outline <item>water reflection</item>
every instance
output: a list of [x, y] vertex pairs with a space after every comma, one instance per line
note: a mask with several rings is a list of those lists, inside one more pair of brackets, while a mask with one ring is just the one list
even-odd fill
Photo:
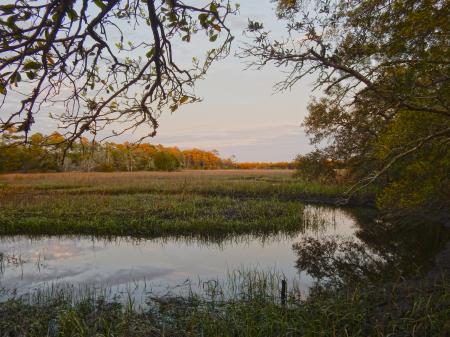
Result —
[[436, 254], [442, 250], [450, 237], [450, 231], [437, 221], [423, 215], [405, 218], [386, 217], [382, 218], [375, 211], [366, 209], [355, 209], [351, 211], [358, 226], [353, 236], [304, 237], [292, 246], [298, 257], [296, 264], [298, 269], [306, 272], [322, 284], [338, 286], [361, 282], [380, 282], [395, 281], [401, 278], [418, 276], [425, 273], [432, 265]]
[[[15, 289], [20, 293], [56, 282], [62, 283], [100, 285], [110, 287], [123, 287], [138, 283], [149, 285], [156, 291], [182, 284], [187, 280], [208, 280], [214, 278], [223, 279], [229, 271], [242, 268], [252, 268], [276, 270], [290, 279], [301, 279], [302, 287], [306, 290], [313, 281], [307, 273], [299, 273], [295, 266], [296, 257], [291, 245], [304, 236], [320, 237], [334, 234], [353, 235], [357, 227], [356, 219], [346, 210], [326, 207], [305, 206], [304, 223], [300, 225], [297, 232], [282, 232], [271, 235], [249, 235], [214, 237], [171, 237], [147, 240], [127, 238], [57, 237], [35, 237], [17, 236], [0, 238], [0, 249], [4, 257], [1, 263], [0, 288]], [[11, 263], [11, 257], [19, 258], [20, 263]]]
[[[301, 292], [306, 293], [320, 275], [311, 268], [320, 265], [320, 254], [313, 254], [310, 246], [304, 244], [306, 238], [314, 238], [319, 244], [338, 236], [359, 244], [364, 256], [395, 256], [399, 265], [411, 260], [418, 264], [428, 261], [440, 247], [433, 241], [438, 237], [444, 242], [441, 232], [426, 230], [427, 235], [410, 230], [402, 230], [388, 222], [379, 221], [376, 213], [368, 209], [349, 209], [309, 205], [304, 208], [304, 221], [295, 232], [283, 232], [265, 236], [258, 235], [183, 237], [170, 237], [146, 240], [122, 237], [116, 238], [70, 237], [35, 237], [17, 236], [0, 238], [0, 289], [5, 289], [7, 294], [12, 291], [22, 294], [54, 284], [84, 285], [110, 289], [115, 294], [134, 288], [139, 295], [150, 289], [155, 293], [161, 293], [180, 285], [186, 284], [186, 280], [224, 280], [229, 271], [243, 269], [271, 270], [283, 275], [291, 282], [297, 282]], [[299, 263], [301, 249], [309, 250], [311, 258]], [[334, 270], [334, 274], [338, 274], [340, 270]]]

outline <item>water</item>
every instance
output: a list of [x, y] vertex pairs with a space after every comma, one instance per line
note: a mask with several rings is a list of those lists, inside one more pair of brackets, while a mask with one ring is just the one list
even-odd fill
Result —
[[4, 254], [0, 268], [0, 287], [9, 297], [13, 292], [20, 295], [57, 284], [68, 284], [80, 287], [85, 286], [109, 290], [112, 294], [133, 292], [133, 296], [142, 298], [147, 291], [163, 294], [185, 284], [189, 280], [194, 287], [201, 286], [200, 280], [224, 280], [230, 271], [258, 269], [264, 271], [273, 271], [284, 276], [288, 281], [297, 283], [305, 294], [314, 282], [311, 276], [295, 267], [297, 256], [292, 246], [303, 237], [308, 236], [321, 237], [333, 235], [358, 239], [361, 232], [362, 224], [351, 210], [310, 205], [305, 207], [305, 217], [309, 222], [294, 235], [279, 234], [267, 237], [239, 236], [222, 241], [211, 241], [195, 239], [172, 238], [143, 240], [124, 238], [109, 239], [88, 237], [43, 237], [33, 238], [22, 236], [6, 237], [0, 238], [0, 253]]

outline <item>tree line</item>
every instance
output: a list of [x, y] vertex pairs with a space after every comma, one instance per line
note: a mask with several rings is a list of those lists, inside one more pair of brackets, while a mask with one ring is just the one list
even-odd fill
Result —
[[12, 130], [0, 136], [0, 172], [24, 172], [95, 171], [107, 172], [122, 171], [173, 171], [181, 169], [197, 169], [201, 170], [228, 169], [294, 169], [294, 162], [264, 163], [238, 163], [232, 158], [221, 158], [216, 150], [208, 151], [194, 148], [182, 150], [177, 147], [168, 147], [146, 143], [135, 144], [127, 142], [122, 143], [106, 142], [102, 143], [88, 140], [87, 138], [81, 138], [68, 149], [67, 140], [64, 136], [56, 132], [49, 135], [38, 133], [32, 134], [26, 144], [22, 135]]

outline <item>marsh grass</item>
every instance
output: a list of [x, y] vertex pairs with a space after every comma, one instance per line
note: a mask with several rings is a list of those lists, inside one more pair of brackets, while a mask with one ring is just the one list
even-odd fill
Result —
[[76, 190], [80, 193], [101, 193], [105, 194], [140, 193], [150, 193], [173, 194], [186, 193], [250, 197], [254, 196], [263, 197], [282, 196], [286, 198], [291, 197], [297, 197], [303, 194], [328, 195], [333, 196], [344, 191], [345, 186], [337, 185], [326, 185], [310, 183], [306, 183], [299, 179], [293, 179], [291, 171], [285, 170], [281, 171], [273, 170], [261, 171], [253, 170], [229, 170], [225, 171], [218, 170], [214, 171], [185, 171], [169, 173], [156, 172], [80, 173], [73, 172], [69, 173], [41, 174], [14, 174], [0, 175], [0, 184], [6, 184], [12, 192], [15, 188], [25, 188], [35, 190], [53, 191]]
[[134, 173], [76, 173], [12, 175], [1, 175], [0, 182], [6, 186], [0, 191], [0, 235], [30, 234], [55, 235], [71, 234], [132, 236], [139, 237], [214, 235], [235, 234], [263, 234], [281, 232], [299, 232], [305, 225], [303, 214], [304, 206], [302, 201], [305, 196], [317, 198], [334, 198], [343, 190], [343, 186], [328, 186], [308, 184], [291, 177], [290, 172], [278, 171], [220, 171], [191, 171], [189, 172], [161, 173], [138, 172]]
[[276, 199], [260, 200], [240, 200], [228, 197], [174, 196], [138, 194], [134, 195], [121, 195], [110, 197], [92, 195], [87, 197], [65, 195], [58, 198], [50, 196], [41, 196], [35, 200], [31, 199], [4, 204], [0, 213], [0, 234], [37, 234], [60, 235], [69, 234], [112, 235], [144, 237], [155, 237], [165, 235], [219, 234], [224, 232], [236, 234], [253, 234], [282, 231], [291, 232], [300, 230], [303, 204], [296, 202], [282, 202]]
[[[29, 298], [13, 298], [0, 304], [0, 335], [5, 336], [228, 336], [268, 337], [278, 336], [447, 336], [450, 331], [450, 289], [448, 280], [444, 279], [421, 283], [403, 282], [380, 287], [359, 286], [343, 290], [329, 289], [319, 289], [306, 299], [296, 295], [289, 296], [287, 304], [281, 305], [278, 294], [281, 275], [272, 272], [248, 271], [231, 272], [226, 283], [205, 282], [204, 292], [200, 294], [193, 292], [183, 296], [170, 295], [157, 297], [149, 295], [147, 308], [138, 310], [130, 295], [121, 301], [108, 301], [101, 292], [85, 292], [83, 296], [77, 297], [72, 289], [51, 289]], [[230, 289], [234, 290], [231, 294], [225, 295]]]

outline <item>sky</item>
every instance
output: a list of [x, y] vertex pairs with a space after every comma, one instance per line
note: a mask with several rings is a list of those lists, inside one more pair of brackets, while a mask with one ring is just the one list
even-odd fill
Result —
[[[168, 113], [161, 116], [159, 132], [153, 141], [166, 145], [176, 145], [182, 148], [196, 147], [208, 150], [217, 149], [222, 157], [235, 156], [237, 161], [288, 161], [294, 159], [296, 155], [311, 150], [308, 139], [300, 126], [307, 112], [306, 107], [312, 95], [311, 81], [305, 80], [299, 83], [289, 92], [275, 93], [273, 85], [284, 78], [282, 69], [270, 67], [259, 70], [246, 70], [245, 60], [240, 59], [232, 53], [228, 58], [213, 65], [205, 79], [197, 84], [196, 93], [203, 98], [203, 102], [183, 106], [173, 114]], [[240, 0], [240, 14], [230, 19], [230, 26], [236, 37], [234, 48], [236, 52], [242, 43], [246, 41], [242, 33], [247, 25], [248, 18], [265, 23], [264, 27], [277, 36], [285, 33], [284, 23], [276, 20], [273, 3], [268, 0]]]
[[[276, 93], [273, 86], [284, 78], [283, 70], [269, 66], [261, 70], [252, 69], [248, 70], [244, 60], [234, 55], [245, 42], [250, 42], [242, 33], [246, 27], [249, 18], [264, 23], [264, 28], [270, 30], [274, 36], [282, 36], [286, 34], [285, 23], [276, 19], [274, 7], [276, 5], [269, 0], [240, 0], [240, 14], [229, 18], [229, 25], [235, 37], [232, 52], [228, 58], [213, 64], [204, 80], [197, 82], [195, 93], [204, 100], [199, 103], [182, 105], [175, 113], [164, 112], [159, 120], [160, 126], [156, 137], [147, 141], [168, 146], [177, 146], [183, 149], [195, 147], [206, 150], [218, 150], [221, 157], [226, 158], [232, 157], [239, 162], [254, 161], [266, 162], [287, 161], [293, 160], [297, 154], [303, 154], [311, 150], [308, 139], [301, 127], [302, 122], [307, 113], [306, 107], [313, 94], [311, 80], [306, 79], [300, 82], [288, 92]], [[204, 41], [199, 44], [184, 44], [178, 48], [174, 48], [175, 57], [188, 59], [197, 54], [203, 55], [209, 48], [207, 38], [200, 36], [199, 40]], [[48, 134], [56, 130], [57, 126], [46, 114], [38, 114], [34, 130]], [[118, 142], [138, 140], [143, 134], [137, 133], [128, 133], [112, 140]], [[147, 33], [138, 31], [137, 35], [144, 39]]]

